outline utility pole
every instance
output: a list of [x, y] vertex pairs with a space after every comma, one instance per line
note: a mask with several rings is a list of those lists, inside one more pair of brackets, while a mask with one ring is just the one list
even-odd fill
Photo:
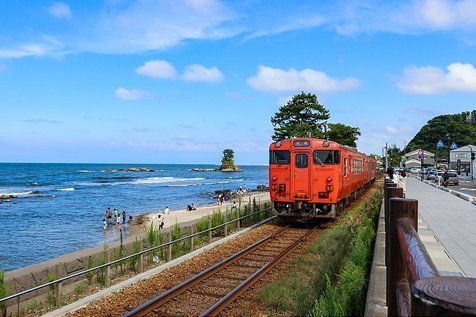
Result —
[[385, 170], [386, 172], [389, 166], [388, 165], [388, 143], [386, 143], [385, 150]]
[[447, 164], [448, 162], [447, 170], [451, 169], [450, 168], [450, 156], [451, 150], [450, 137], [450, 133], [447, 133], [446, 136], [447, 136], [448, 146], [448, 157]]

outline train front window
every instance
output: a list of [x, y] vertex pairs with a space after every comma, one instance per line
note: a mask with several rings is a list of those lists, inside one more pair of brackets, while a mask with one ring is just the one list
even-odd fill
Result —
[[308, 158], [307, 154], [296, 154], [296, 167], [299, 168], [307, 168], [308, 166]]
[[317, 150], [313, 152], [313, 159], [315, 164], [321, 164], [319, 165], [330, 164], [338, 164], [340, 161], [340, 151], [336, 150]]
[[276, 150], [274, 151], [270, 151], [270, 159], [269, 163], [272, 164], [289, 164], [290, 160], [290, 152], [286, 150]]

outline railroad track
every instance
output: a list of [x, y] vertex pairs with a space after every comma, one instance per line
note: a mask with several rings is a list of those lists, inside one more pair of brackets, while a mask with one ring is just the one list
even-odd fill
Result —
[[139, 306], [124, 315], [125, 317], [136, 316], [216, 316], [259, 279], [263, 275], [283, 259], [306, 239], [315, 229], [302, 229], [286, 227], [275, 233], [264, 238], [205, 270], [196, 274], [191, 278], [181, 283]]

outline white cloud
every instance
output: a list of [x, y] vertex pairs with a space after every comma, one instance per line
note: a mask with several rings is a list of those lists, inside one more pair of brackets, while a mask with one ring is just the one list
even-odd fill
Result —
[[0, 49], [0, 58], [12, 59], [33, 56], [42, 56], [46, 55], [49, 50], [41, 44], [25, 44], [16, 48], [6, 49]]
[[422, 0], [400, 1], [356, 1], [349, 0], [325, 7], [323, 15], [326, 19], [325, 24], [335, 28], [337, 32], [343, 35], [351, 35], [366, 32], [385, 32], [401, 34], [415, 34], [442, 30], [451, 31], [457, 30], [471, 32], [468, 34], [473, 34], [476, 23], [476, 1], [472, 0]]
[[84, 30], [77, 33], [81, 36], [76, 39], [75, 45], [82, 50], [99, 53], [133, 53], [154, 50], [161, 50], [180, 45], [184, 40], [218, 39], [226, 38], [236, 34], [236, 30], [228, 29], [222, 24], [234, 18], [234, 14], [219, 0], [196, 1], [184, 0], [175, 1], [124, 1], [103, 10], [101, 15]]
[[193, 65], [189, 65], [186, 69], [182, 77], [182, 79], [186, 81], [201, 82], [210, 82], [208, 83], [223, 81], [224, 77], [220, 70], [216, 67], [207, 68], [202, 65], [195, 64]]
[[64, 53], [62, 44], [56, 39], [52, 37], [48, 36], [42, 36], [42, 42], [29, 43], [16, 46], [9, 48], [0, 48], [0, 58], [7, 59], [15, 59], [34, 56], [39, 57], [46, 56], [59, 55], [63, 55]]
[[[249, 39], [260, 37], [280, 34], [282, 33], [305, 29], [308, 29], [320, 26], [324, 24], [325, 19], [318, 15], [313, 15], [309, 16], [294, 16], [287, 21], [277, 25], [269, 25], [266, 23], [259, 23], [258, 27], [259, 29], [252, 33], [246, 38]], [[262, 28], [262, 25], [266, 25], [268, 28]]]
[[393, 134], [397, 134], [398, 132], [398, 131], [395, 127], [391, 126], [386, 126], [385, 129], [388, 133]]
[[404, 69], [402, 77], [396, 85], [403, 91], [412, 94], [433, 94], [449, 92], [472, 92], [476, 91], [476, 70], [474, 66], [470, 64], [456, 63], [446, 66], [446, 71], [440, 68], [433, 66], [418, 67], [414, 66], [408, 67]]
[[154, 78], [174, 78], [177, 73], [173, 65], [165, 60], [155, 60], [149, 61], [144, 63], [144, 65], [136, 69], [136, 73], [146, 76]]
[[414, 1], [414, 11], [416, 16], [419, 17], [418, 22], [431, 28], [440, 29], [463, 28], [469, 26], [476, 26], [476, 2], [473, 0], [463, 0], [459, 1], [449, 0], [421, 0], [419, 1]]
[[128, 101], [137, 101], [146, 99], [150, 99], [153, 95], [145, 91], [133, 89], [129, 89], [121, 87], [115, 90], [115, 94], [117, 98]]
[[273, 93], [294, 92], [300, 91], [323, 92], [333, 92], [344, 91], [354, 89], [359, 86], [359, 81], [356, 79], [351, 77], [343, 79], [334, 79], [323, 72], [311, 69], [306, 69], [299, 71], [292, 68], [286, 71], [281, 69], [260, 65], [256, 75], [247, 79], [247, 83], [255, 90]]
[[60, 2], [54, 2], [47, 10], [53, 17], [58, 18], [70, 18], [72, 17], [72, 13], [70, 8], [67, 4]]

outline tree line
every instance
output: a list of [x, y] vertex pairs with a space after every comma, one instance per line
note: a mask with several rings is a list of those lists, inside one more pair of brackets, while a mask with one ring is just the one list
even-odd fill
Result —
[[294, 137], [304, 137], [308, 136], [318, 138], [324, 138], [345, 145], [352, 147], [356, 147], [356, 141], [361, 134], [359, 127], [351, 127], [341, 123], [329, 123], [330, 115], [329, 111], [322, 105], [318, 101], [316, 95], [302, 92], [294, 96], [284, 106], [283, 104], [271, 119], [274, 130], [273, 140], [276, 141]]

